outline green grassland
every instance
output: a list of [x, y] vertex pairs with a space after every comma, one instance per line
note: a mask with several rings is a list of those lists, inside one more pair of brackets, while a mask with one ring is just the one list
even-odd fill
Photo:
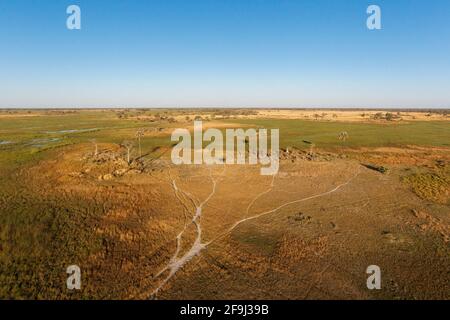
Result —
[[[186, 126], [193, 123], [189, 122], [183, 123], [151, 122], [127, 118], [119, 118], [116, 112], [105, 110], [98, 111], [82, 111], [74, 113], [47, 115], [28, 117], [0, 118], [0, 142], [8, 140], [9, 144], [0, 145], [0, 168], [2, 163], [11, 168], [15, 164], [20, 165], [32, 158], [40, 157], [43, 151], [77, 143], [87, 143], [92, 139], [96, 139], [98, 143], [120, 143], [126, 140], [134, 140], [137, 129], [153, 127], [173, 128]], [[319, 148], [335, 149], [343, 146], [352, 148], [394, 146], [399, 147], [410, 145], [444, 147], [450, 147], [450, 125], [448, 121], [433, 122], [429, 121], [419, 122], [379, 124], [311, 121], [305, 120], [251, 119], [236, 120], [229, 119], [236, 127], [249, 127], [273, 129], [280, 129], [280, 147], [288, 146], [302, 148], [306, 147], [304, 140], [312, 142]], [[171, 145], [170, 136], [161, 136], [142, 139], [142, 150], [150, 150], [159, 146], [167, 146]], [[348, 132], [349, 137], [346, 142], [338, 140], [338, 134], [344, 131]]]
[[[0, 168], [4, 164], [9, 168], [26, 163], [30, 160], [41, 158], [46, 151], [60, 147], [82, 143], [89, 143], [93, 138], [99, 143], [120, 143], [126, 140], [134, 140], [137, 129], [161, 126], [161, 124], [128, 119], [120, 119], [114, 111], [84, 111], [66, 114], [44, 115], [28, 117], [0, 118], [0, 141], [10, 142], [0, 146]], [[150, 150], [157, 146], [167, 145], [169, 141], [167, 137], [156, 137], [152, 139], [143, 139], [142, 147]]]
[[[353, 148], [364, 147], [400, 147], [408, 145], [446, 147], [450, 147], [450, 123], [442, 121], [440, 122], [421, 122], [378, 124], [334, 122], [311, 121], [305, 120], [274, 120], [270, 119], [258, 120], [233, 120], [233, 123], [271, 129], [280, 129], [280, 146], [284, 147], [288, 146], [301, 148], [305, 147], [304, 139], [313, 143], [318, 147], [329, 148], [333, 149], [344, 146]], [[348, 140], [344, 142], [338, 139], [339, 132], [347, 131], [349, 136]]]

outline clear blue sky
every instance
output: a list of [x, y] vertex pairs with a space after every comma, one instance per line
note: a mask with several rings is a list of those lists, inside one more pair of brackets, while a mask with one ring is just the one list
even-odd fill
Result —
[[[130, 0], [88, 0], [84, 1], [48, 0], [0, 0], [0, 107], [166, 107], [221, 106], [304, 107], [450, 107], [450, 0], [445, 0], [216, 0]], [[382, 31], [371, 31], [366, 28], [366, 9], [369, 4], [378, 4], [382, 10]], [[66, 28], [66, 7], [71, 4], [80, 5], [82, 13], [82, 30], [72, 32]]]

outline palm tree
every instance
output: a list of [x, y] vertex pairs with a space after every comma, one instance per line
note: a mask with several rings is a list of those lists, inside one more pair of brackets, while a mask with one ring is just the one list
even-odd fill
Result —
[[348, 138], [349, 136], [347, 132], [345, 131], [344, 131], [340, 133], [338, 137], [338, 139], [345, 142]]
[[141, 129], [136, 132], [136, 136], [138, 140], [139, 152], [139, 157], [143, 156], [142, 155], [141, 148], [141, 137], [145, 136], [144, 135], [144, 130]]
[[96, 140], [97, 139], [92, 139], [88, 140], [94, 145], [94, 156], [95, 158], [98, 154], [98, 146]]
[[131, 151], [134, 145], [134, 143], [132, 141], [126, 140], [120, 145], [123, 147], [127, 150], [127, 163], [130, 164], [131, 159], [130, 157]]

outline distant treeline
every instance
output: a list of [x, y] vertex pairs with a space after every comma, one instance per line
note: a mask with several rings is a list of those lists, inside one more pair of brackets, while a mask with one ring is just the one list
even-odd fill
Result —
[[33, 112], [31, 111], [37, 112], [41, 111], [46, 112], [75, 113], [82, 110], [91, 111], [132, 111], [138, 112], [153, 111], [177, 111], [183, 113], [188, 113], [193, 111], [207, 113], [214, 113], [226, 115], [252, 115], [257, 114], [257, 110], [290, 110], [313, 111], [321, 110], [332, 111], [374, 111], [397, 112], [415, 112], [424, 113], [447, 114], [450, 112], [450, 108], [321, 108], [288, 108], [266, 107], [252, 107], [230, 108], [227, 107], [207, 108], [200, 107], [196, 108], [189, 108], [177, 107], [169, 108], [165, 107], [131, 108], [118, 107], [102, 108], [95, 108], [91, 107], [87, 108], [82, 107], [78, 108], [0, 108], [0, 112], [9, 113], [17, 113], [26, 111]]

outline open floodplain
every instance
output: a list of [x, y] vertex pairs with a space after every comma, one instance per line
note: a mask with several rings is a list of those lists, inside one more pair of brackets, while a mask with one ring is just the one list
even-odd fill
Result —
[[[390, 111], [202, 109], [105, 109], [101, 110], [0, 110], [0, 298], [31, 299], [323, 299], [450, 299], [450, 118], [447, 112]], [[275, 176], [260, 175], [260, 165], [174, 165], [171, 160], [171, 133], [178, 128], [193, 129], [194, 119], [203, 120], [203, 128], [231, 128], [280, 129], [280, 168]], [[68, 291], [66, 268], [78, 264], [82, 274], [81, 290]], [[366, 267], [377, 264], [381, 270], [382, 290], [368, 290]]]

